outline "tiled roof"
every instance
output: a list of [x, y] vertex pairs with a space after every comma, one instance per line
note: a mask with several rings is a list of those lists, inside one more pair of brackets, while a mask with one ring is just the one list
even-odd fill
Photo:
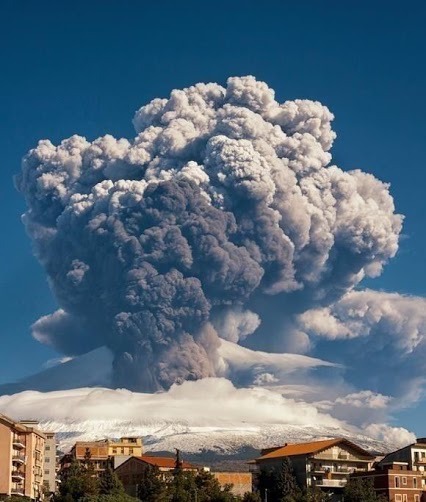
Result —
[[257, 461], [299, 455], [314, 454], [331, 447], [342, 443], [354, 449], [363, 456], [372, 457], [369, 453], [358, 446], [345, 439], [337, 438], [338, 439], [333, 439], [303, 443], [287, 444], [268, 453], [258, 458]]
[[[136, 457], [135, 458], [151, 465], [154, 465], [160, 468], [167, 468], [174, 469], [176, 466], [176, 461], [174, 457], [160, 457], [144, 455]], [[182, 461], [181, 465], [183, 469], [196, 469], [196, 467], [188, 462]]]

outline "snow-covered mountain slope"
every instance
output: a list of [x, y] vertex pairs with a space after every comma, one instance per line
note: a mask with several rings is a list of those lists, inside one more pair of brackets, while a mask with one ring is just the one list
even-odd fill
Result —
[[334, 437], [345, 437], [370, 450], [378, 452], [390, 451], [393, 446], [370, 438], [362, 434], [340, 428], [336, 428], [320, 426], [296, 426], [277, 424], [269, 424], [265, 425], [244, 423], [227, 424], [229, 426], [193, 426], [180, 422], [143, 423], [136, 420], [131, 422], [93, 420], [80, 422], [67, 422], [46, 421], [42, 423], [43, 429], [57, 432], [61, 448], [65, 452], [77, 441], [119, 437], [129, 435], [139, 436], [143, 438], [144, 450], [148, 452], [171, 452], [178, 448], [187, 454], [214, 457], [245, 458], [251, 451], [273, 446], [281, 445], [287, 442], [299, 442]]

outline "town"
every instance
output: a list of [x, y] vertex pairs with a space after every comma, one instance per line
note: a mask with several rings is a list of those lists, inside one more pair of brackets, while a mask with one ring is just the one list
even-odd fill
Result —
[[103, 502], [127, 502], [140, 500], [148, 502], [200, 502], [204, 501], [217, 502], [282, 502], [322, 501], [361, 502], [421, 502], [426, 500], [426, 438], [418, 438], [415, 443], [385, 454], [365, 450], [348, 439], [334, 438], [301, 443], [286, 444], [261, 450], [258, 456], [245, 462], [246, 469], [238, 471], [215, 469], [187, 461], [179, 450], [163, 456], [144, 452], [143, 439], [139, 437], [126, 437], [88, 441], [77, 441], [68, 452], [61, 452], [55, 431], [43, 431], [36, 420], [17, 421], [0, 413], [0, 500], [12, 501]]

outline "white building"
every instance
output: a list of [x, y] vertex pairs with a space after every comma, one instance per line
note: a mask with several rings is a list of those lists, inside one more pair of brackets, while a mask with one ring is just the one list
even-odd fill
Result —
[[57, 443], [55, 433], [51, 432], [45, 432], [46, 439], [45, 443], [44, 460], [44, 477], [43, 484], [47, 492], [51, 494], [56, 492], [57, 488]]

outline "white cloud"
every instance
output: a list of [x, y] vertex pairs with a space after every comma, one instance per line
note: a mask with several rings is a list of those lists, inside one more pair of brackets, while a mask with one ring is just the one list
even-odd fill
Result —
[[282, 375], [291, 373], [300, 370], [307, 370], [319, 367], [325, 367], [336, 368], [341, 366], [332, 362], [319, 359], [298, 354], [286, 353], [271, 353], [252, 350], [222, 339], [219, 349], [219, 354], [223, 360], [228, 370], [232, 372], [245, 372], [250, 370], [257, 373], [262, 372], [280, 373]]
[[349, 405], [353, 407], [361, 408], [380, 409], [386, 409], [390, 403], [391, 399], [389, 396], [385, 396], [368, 390], [364, 390], [346, 395], [346, 396], [337, 398], [335, 402], [336, 404], [340, 404]]
[[180, 385], [173, 385], [168, 392], [150, 394], [136, 393], [124, 389], [86, 388], [42, 393], [34, 391], [27, 391], [9, 396], [0, 396], [0, 409], [2, 413], [18, 418], [33, 417], [43, 421], [80, 421], [97, 419], [110, 420], [125, 420], [140, 419], [145, 422], [160, 421], [182, 421], [196, 426], [218, 423], [233, 423], [238, 422], [287, 424], [308, 426], [314, 424], [338, 428], [342, 423], [325, 413], [321, 413], [311, 404], [285, 398], [279, 394], [263, 388], [237, 388], [228, 380], [221, 378], [207, 378], [193, 382], [187, 381]]
[[[378, 291], [366, 289], [361, 291], [350, 291], [335, 303], [323, 308], [312, 309], [296, 317], [296, 325], [299, 330], [308, 334], [314, 345], [320, 343], [324, 349], [326, 345], [336, 361], [344, 360], [346, 364], [345, 378], [349, 382], [357, 381], [357, 386], [366, 389], [373, 389], [378, 393], [398, 397], [392, 407], [403, 407], [417, 402], [424, 394], [426, 363], [426, 298]], [[340, 340], [337, 345], [334, 340]]]
[[380, 440], [382, 440], [394, 445], [396, 449], [412, 443], [416, 441], [416, 435], [404, 428], [400, 427], [395, 427], [385, 424], [371, 424], [365, 427], [365, 433]]

